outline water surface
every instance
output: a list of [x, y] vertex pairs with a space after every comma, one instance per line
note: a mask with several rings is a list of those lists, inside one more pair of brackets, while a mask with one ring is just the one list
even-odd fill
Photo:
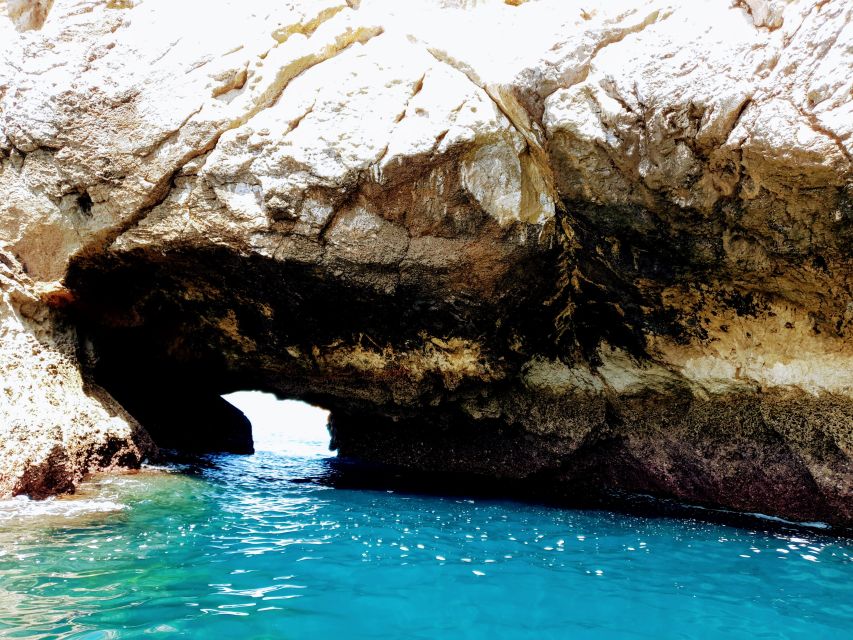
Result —
[[523, 639], [612, 638], [853, 638], [853, 543], [812, 530], [770, 528], [761, 521], [738, 528], [688, 518], [653, 518], [596, 510], [576, 510], [490, 499], [402, 494], [394, 491], [338, 489], [308, 480], [329, 474], [326, 443], [305, 440], [260, 442], [270, 449], [248, 457], [221, 455], [191, 473], [151, 471], [137, 475], [95, 478], [77, 498], [36, 503], [21, 499], [0, 503], [0, 637], [17, 638], [418, 638]]

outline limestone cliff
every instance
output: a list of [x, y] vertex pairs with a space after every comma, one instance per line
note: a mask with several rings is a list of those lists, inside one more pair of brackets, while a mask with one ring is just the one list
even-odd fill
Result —
[[[33, 388], [24, 418], [18, 401], [0, 405], [0, 430], [23, 441], [62, 419], [89, 435], [99, 420], [74, 418], [67, 407], [113, 415], [107, 432], [135, 455], [99, 456], [97, 464], [133, 464], [152, 447], [112, 396], [163, 445], [240, 448], [246, 420], [223, 407], [220, 392], [259, 387], [330, 408], [334, 445], [348, 455], [420, 468], [539, 480], [575, 491], [618, 488], [794, 517], [853, 524], [853, 9], [847, 1], [618, 0], [594, 6], [567, 0], [503, 2], [344, 0], [204, 2], [58, 0], [7, 2], [10, 20], [0, 20], [0, 236], [10, 267], [0, 365], [7, 395]], [[7, 481], [52, 458], [3, 458], [0, 489], [41, 493], [69, 486], [14, 488]], [[66, 378], [57, 377], [16, 344], [35, 339], [47, 360], [61, 357]], [[73, 457], [98, 448], [88, 442], [71, 446], [59, 430], [41, 439]], [[66, 393], [50, 409], [45, 379]]]

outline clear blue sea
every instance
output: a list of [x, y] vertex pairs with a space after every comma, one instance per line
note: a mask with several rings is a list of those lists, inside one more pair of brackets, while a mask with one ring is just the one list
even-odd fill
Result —
[[151, 470], [135, 475], [93, 478], [76, 497], [36, 503], [20, 498], [0, 504], [0, 638], [121, 638], [348, 639], [457, 638], [464, 639], [685, 638], [853, 638], [853, 543], [818, 530], [785, 528], [757, 519], [748, 526], [733, 527], [688, 517], [650, 517], [598, 510], [579, 510], [477, 497], [405, 494], [391, 490], [341, 489], [311, 480], [328, 475], [330, 464], [324, 442], [303, 438], [262, 442], [255, 456], [216, 455], [202, 468]]

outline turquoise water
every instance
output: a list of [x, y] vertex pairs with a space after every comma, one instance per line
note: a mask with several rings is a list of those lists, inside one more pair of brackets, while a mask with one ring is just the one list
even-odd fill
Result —
[[569, 510], [500, 500], [410, 495], [381, 490], [345, 490], [305, 480], [328, 474], [328, 453], [314, 441], [286, 451], [265, 451], [249, 457], [215, 456], [208, 467], [188, 473], [150, 471], [133, 476], [95, 478], [77, 498], [36, 503], [18, 499], [0, 504], [0, 637], [15, 638], [384, 638], [548, 639], [593, 638], [853, 638], [853, 543], [806, 530], [767, 529], [759, 519], [752, 528], [737, 528], [685, 518], [650, 518], [602, 511]]

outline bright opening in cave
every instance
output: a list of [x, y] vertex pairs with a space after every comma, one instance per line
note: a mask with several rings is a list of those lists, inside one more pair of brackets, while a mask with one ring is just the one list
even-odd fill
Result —
[[330, 437], [327, 427], [329, 411], [297, 400], [281, 400], [273, 394], [260, 391], [239, 391], [221, 396], [242, 411], [251, 422], [255, 451], [285, 451], [290, 454], [303, 455], [330, 455], [329, 450]]

